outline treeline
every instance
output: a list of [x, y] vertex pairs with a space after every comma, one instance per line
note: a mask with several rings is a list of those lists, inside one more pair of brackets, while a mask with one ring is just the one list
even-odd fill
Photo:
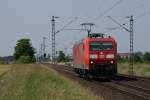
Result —
[[[71, 57], [68, 55], [64, 55], [66, 54], [62, 51], [57, 51], [56, 54], [55, 61], [58, 62], [71, 62]], [[44, 54], [42, 55], [37, 57], [37, 61], [39, 62], [50, 61], [52, 60], [52, 58], [50, 54]]]
[[[133, 54], [134, 58], [134, 62], [137, 63], [146, 63], [150, 64], [150, 52], [143, 52], [145, 53], [140, 52], [136, 52]], [[126, 57], [121, 57], [119, 54], [118, 57], [118, 62], [124, 63], [125, 62], [129, 62], [129, 55]]]
[[[35, 52], [36, 54], [34, 47], [32, 47], [32, 45], [30, 41], [30, 39], [23, 38], [23, 39], [18, 40], [16, 45], [15, 48], [14, 56], [16, 63], [34, 63], [36, 61], [38, 62], [51, 61], [51, 59], [52, 59], [50, 54], [43, 53], [45, 54], [35, 56]], [[55, 60], [57, 62], [67, 62], [71, 61], [71, 57], [70, 56], [66, 56], [64, 52], [62, 51], [57, 51], [56, 53], [57, 57], [56, 55]]]
[[15, 60], [13, 56], [3, 56], [5, 57], [0, 57], [0, 64], [4, 64], [13, 63]]

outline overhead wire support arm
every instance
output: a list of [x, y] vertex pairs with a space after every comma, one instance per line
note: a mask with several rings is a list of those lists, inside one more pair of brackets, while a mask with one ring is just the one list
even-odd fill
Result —
[[119, 23], [114, 19], [110, 16], [106, 16], [113, 21], [115, 23], [127, 31], [130, 32], [130, 30], [123, 26], [123, 25]]

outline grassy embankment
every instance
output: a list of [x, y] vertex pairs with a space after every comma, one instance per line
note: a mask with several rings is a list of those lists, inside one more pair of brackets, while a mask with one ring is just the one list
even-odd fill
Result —
[[[134, 75], [143, 76], [150, 77], [150, 64], [146, 64], [142, 63], [144, 64], [140, 63], [136, 63], [135, 65], [134, 63]], [[118, 65], [118, 69], [119, 73], [126, 74], [128, 74], [129, 70], [129, 64], [127, 63], [119, 63]]]
[[68, 79], [60, 75], [56, 72], [52, 70], [50, 70], [46, 67], [42, 65], [13, 65], [9, 71], [0, 79], [0, 100], [95, 100], [98, 98], [94, 96], [89, 92], [89, 91], [82, 88], [79, 84]]

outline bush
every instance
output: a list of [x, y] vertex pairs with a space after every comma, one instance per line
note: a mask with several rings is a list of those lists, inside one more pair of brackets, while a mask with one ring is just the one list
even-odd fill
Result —
[[150, 64], [150, 61], [145, 61], [146, 64]]
[[118, 55], [117, 58], [118, 62], [120, 63], [124, 63], [128, 62], [128, 58], [126, 57], [122, 57]]
[[28, 56], [20, 56], [20, 57], [17, 62], [18, 63], [25, 64], [35, 62]]

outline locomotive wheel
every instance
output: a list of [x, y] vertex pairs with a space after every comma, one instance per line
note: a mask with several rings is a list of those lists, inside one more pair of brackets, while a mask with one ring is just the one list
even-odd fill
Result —
[[93, 76], [88, 73], [84, 75], [84, 78], [87, 80], [91, 81], [93, 78]]
[[84, 78], [84, 75], [80, 73], [79, 76], [80, 78]]

